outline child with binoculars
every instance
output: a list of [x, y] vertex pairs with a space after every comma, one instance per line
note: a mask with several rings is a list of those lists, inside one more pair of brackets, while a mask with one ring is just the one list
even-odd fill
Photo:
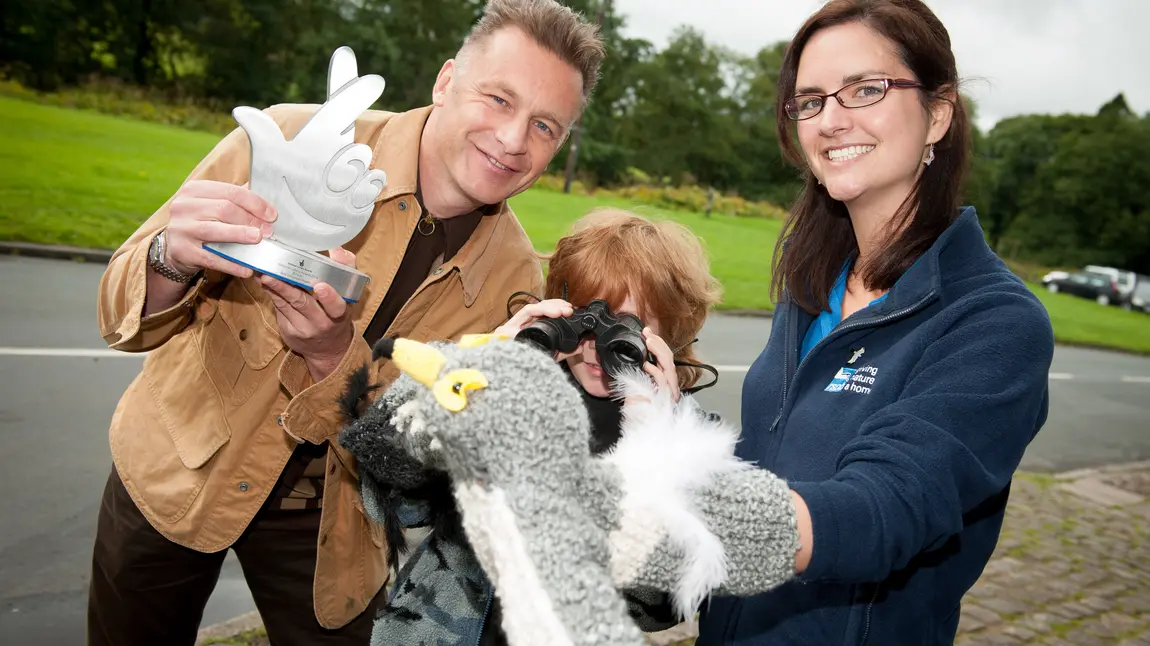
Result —
[[[674, 401], [695, 390], [702, 369], [714, 369], [695, 362], [692, 346], [711, 307], [719, 300], [720, 289], [698, 238], [682, 225], [667, 221], [655, 221], [621, 209], [600, 209], [579, 219], [545, 259], [549, 264], [543, 299], [522, 307], [493, 333], [536, 345], [553, 356], [578, 387], [587, 410], [591, 433], [589, 452], [596, 455], [608, 451], [620, 440], [624, 402], [613, 397], [612, 374], [641, 365], [659, 390], [669, 391]], [[461, 530], [447, 477], [408, 458], [376, 430], [353, 427], [340, 438], [381, 493], [375, 494], [389, 511], [380, 513], [393, 525], [434, 528], [398, 573], [389, 602], [376, 618], [371, 644], [416, 643], [506, 645], [498, 597]], [[651, 632], [668, 628], [679, 622], [667, 594], [650, 590], [625, 590], [629, 611], [641, 629]], [[398, 527], [389, 527], [387, 533], [402, 542]]]
[[494, 333], [529, 341], [554, 354], [588, 395], [599, 398], [610, 397], [612, 376], [620, 370], [641, 365], [660, 389], [668, 389], [677, 401], [681, 389], [689, 389], [698, 381], [700, 364], [695, 364], [692, 346], [710, 308], [719, 298], [718, 282], [710, 275], [708, 260], [697, 238], [686, 227], [669, 221], [654, 221], [624, 210], [606, 209], [595, 211], [576, 222], [569, 234], [559, 240], [549, 260], [544, 300], [524, 306]]

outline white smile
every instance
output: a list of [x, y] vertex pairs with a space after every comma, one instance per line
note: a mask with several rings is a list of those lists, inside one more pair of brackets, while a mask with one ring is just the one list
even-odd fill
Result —
[[876, 148], [872, 144], [865, 146], [850, 146], [842, 148], [828, 150], [827, 155], [830, 160], [835, 162], [848, 161], [854, 159], [870, 152]]
[[507, 171], [511, 171], [512, 169], [505, 165], [500, 163], [499, 161], [488, 155], [487, 157], [488, 161], [496, 167], [501, 170]]

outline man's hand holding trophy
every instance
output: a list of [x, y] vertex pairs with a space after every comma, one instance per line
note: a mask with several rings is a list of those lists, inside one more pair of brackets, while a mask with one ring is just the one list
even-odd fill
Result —
[[157, 242], [165, 277], [183, 283], [205, 268], [244, 278], [258, 273], [275, 306], [280, 330], [287, 346], [307, 359], [314, 378], [321, 379], [336, 366], [350, 344], [354, 329], [347, 304], [357, 301], [370, 278], [355, 268], [355, 255], [341, 247], [362, 231], [387, 180], [383, 171], [370, 168], [372, 148], [354, 142], [355, 120], [380, 97], [386, 82], [378, 75], [358, 76], [355, 54], [347, 46], [337, 49], [330, 60], [327, 100], [293, 138], [287, 141], [276, 122], [264, 111], [240, 105], [232, 114], [248, 136], [251, 147], [250, 181], [243, 186], [213, 181], [187, 181], [173, 197], [170, 222]]
[[277, 213], [272, 235], [256, 241], [206, 241], [204, 248], [234, 262], [303, 289], [314, 290], [318, 283], [325, 283], [346, 301], [356, 301], [370, 277], [317, 251], [335, 249], [354, 238], [366, 224], [387, 179], [382, 171], [369, 168], [372, 152], [368, 146], [353, 141], [355, 119], [380, 97], [386, 82], [379, 75], [358, 76], [354, 53], [346, 46], [335, 50], [329, 68], [328, 99], [294, 138], [286, 140], [276, 123], [264, 112], [247, 106], [236, 107], [232, 114], [250, 138], [252, 149], [250, 190], [271, 204]]

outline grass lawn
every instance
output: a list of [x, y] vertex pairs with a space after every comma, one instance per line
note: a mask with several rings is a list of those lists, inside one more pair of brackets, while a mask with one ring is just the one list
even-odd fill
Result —
[[218, 139], [213, 135], [93, 113], [41, 105], [0, 96], [0, 202], [0, 239], [106, 248], [115, 248], [168, 198]]
[[[0, 97], [0, 239], [106, 248], [114, 248], [169, 197], [218, 138], [208, 134], [88, 112], [53, 107]], [[721, 309], [771, 309], [768, 293], [771, 254], [782, 223], [774, 220], [662, 211], [645, 205], [605, 197], [569, 195], [534, 189], [512, 199], [512, 204], [537, 248], [547, 252], [575, 219], [599, 206], [622, 206], [653, 217], [668, 218], [684, 223], [704, 239], [715, 273], [725, 289]], [[1150, 316], [1101, 307], [1091, 301], [1060, 294], [1050, 294], [1032, 285], [1050, 312], [1058, 341], [1150, 353]]]
[[592, 209], [605, 206], [623, 207], [653, 218], [663, 218], [675, 220], [685, 225], [702, 238], [712, 264], [712, 271], [722, 284], [724, 294], [721, 309], [769, 309], [773, 307], [768, 294], [771, 255], [782, 224], [775, 220], [714, 215], [710, 219], [699, 213], [660, 210], [646, 205], [618, 199], [570, 195], [540, 190], [529, 190], [510, 201], [537, 249], [550, 251], [572, 222]]
[[[213, 135], [89, 112], [46, 106], [0, 97], [0, 176], [0, 239], [114, 249], [166, 200], [219, 139]], [[700, 214], [660, 212], [652, 208], [623, 201], [531, 190], [511, 200], [513, 206], [538, 249], [548, 251], [573, 221], [595, 207], [611, 205], [628, 207], [652, 216], [673, 218], [686, 224], [703, 237], [712, 258], [714, 272], [725, 288], [724, 308], [765, 309], [771, 306], [764, 286], [769, 282], [769, 256], [781, 225], [778, 221], [717, 216], [707, 219]]]
[[1060, 293], [1049, 293], [1039, 284], [1029, 284], [1049, 313], [1057, 340], [1066, 343], [1107, 348], [1119, 348], [1150, 355], [1150, 315], [1139, 312], [1125, 311], [1115, 306], [1102, 306], [1091, 300]]

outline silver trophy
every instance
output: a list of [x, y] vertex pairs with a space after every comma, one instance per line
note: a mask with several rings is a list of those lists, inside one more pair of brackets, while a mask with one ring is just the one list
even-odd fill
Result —
[[348, 302], [357, 301], [370, 276], [317, 253], [346, 244], [362, 231], [387, 180], [384, 171], [369, 168], [373, 151], [368, 145], [353, 143], [355, 120], [379, 98], [386, 84], [379, 75], [358, 76], [355, 54], [345, 45], [333, 52], [329, 68], [327, 100], [290, 142], [270, 116], [260, 110], [245, 106], [236, 107], [232, 114], [251, 140], [250, 189], [273, 205], [278, 213], [273, 235], [254, 244], [206, 242], [205, 249], [259, 272], [308, 290], [318, 282], [327, 283]]

